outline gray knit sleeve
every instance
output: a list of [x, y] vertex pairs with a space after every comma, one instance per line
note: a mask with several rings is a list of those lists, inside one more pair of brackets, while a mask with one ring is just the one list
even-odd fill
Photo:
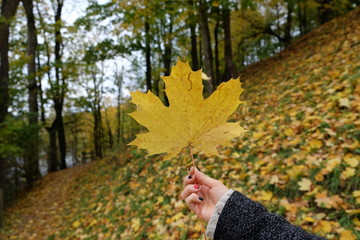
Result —
[[217, 223], [214, 238], [216, 240], [224, 240], [222, 239], [231, 240], [239, 239], [254, 240], [289, 240], [287, 239], [296, 240], [319, 240], [323, 238], [308, 233], [299, 227], [292, 225], [282, 217], [268, 212], [264, 206], [246, 197], [238, 192], [234, 192], [227, 201], [222, 211]]

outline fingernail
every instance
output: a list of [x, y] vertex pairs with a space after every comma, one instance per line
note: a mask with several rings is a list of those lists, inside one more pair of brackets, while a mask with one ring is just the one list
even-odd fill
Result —
[[205, 199], [203, 197], [199, 197], [199, 200], [203, 201]]
[[198, 170], [198, 171], [202, 172], [201, 171], [197, 165], [196, 167]]
[[189, 174], [188, 179], [192, 179], [192, 175], [190, 175]]
[[197, 185], [194, 185], [195, 190], [196, 189], [199, 189], [200, 187], [200, 186], [196, 184]]

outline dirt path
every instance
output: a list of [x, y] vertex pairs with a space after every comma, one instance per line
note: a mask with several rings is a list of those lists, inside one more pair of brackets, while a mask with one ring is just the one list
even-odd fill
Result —
[[33, 190], [15, 204], [5, 210], [5, 216], [4, 227], [0, 233], [0, 239], [35, 239], [33, 240], [45, 239], [61, 229], [61, 224], [63, 217], [63, 209], [69, 202], [73, 188], [73, 186], [81, 175], [92, 163], [71, 168], [46, 175], [41, 180], [37, 182]]

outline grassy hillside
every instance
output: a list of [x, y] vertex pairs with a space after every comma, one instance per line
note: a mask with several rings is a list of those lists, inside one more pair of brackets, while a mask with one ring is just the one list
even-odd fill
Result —
[[[243, 98], [248, 102], [240, 107], [233, 117], [241, 120], [243, 126], [249, 131], [234, 142], [232, 149], [223, 149], [223, 160], [201, 154], [197, 155], [197, 163], [203, 171], [214, 177], [222, 179], [225, 184], [262, 203], [272, 211], [282, 215], [295, 224], [330, 239], [360, 239], [360, 104], [360, 8], [347, 16], [330, 22], [300, 39], [286, 50], [274, 57], [250, 66], [241, 75], [245, 90]], [[6, 225], [0, 237], [6, 239], [192, 239], [201, 238], [201, 222], [178, 197], [182, 187], [181, 178], [187, 174], [186, 167], [192, 162], [186, 150], [173, 161], [161, 161], [162, 155], [144, 159], [144, 153], [135, 149], [130, 149], [120, 156], [103, 159], [88, 165], [48, 175], [40, 181], [35, 189], [6, 212]]]

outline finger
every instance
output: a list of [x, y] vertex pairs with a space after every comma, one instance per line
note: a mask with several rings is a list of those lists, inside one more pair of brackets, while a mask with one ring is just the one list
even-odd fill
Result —
[[196, 184], [190, 184], [186, 186], [182, 192], [180, 196], [181, 196], [182, 199], [186, 199], [187, 197], [193, 193], [195, 193], [199, 191], [200, 191], [201, 187], [200, 185]]
[[[189, 195], [185, 200], [186, 204], [188, 205], [191, 210], [195, 210], [196, 204], [199, 204], [203, 202], [204, 199], [197, 194], [195, 193], [193, 193]], [[202, 198], [203, 200], [201, 200]]]
[[[193, 173], [193, 166], [189, 166], [188, 169], [188, 173], [191, 174]], [[197, 166], [195, 166], [197, 170], [201, 171], [199, 167]]]
[[190, 173], [194, 173], [191, 175], [195, 176], [195, 180], [193, 180], [202, 185], [205, 185], [209, 187], [213, 187], [217, 185], [221, 184], [219, 181], [208, 176], [202, 172], [197, 169], [199, 168], [195, 168], [195, 173], [193, 167], [191, 167], [190, 172]]
[[183, 187], [188, 186], [186, 185], [191, 184], [195, 182], [195, 179], [193, 175], [191, 174], [186, 176], [183, 178]]

